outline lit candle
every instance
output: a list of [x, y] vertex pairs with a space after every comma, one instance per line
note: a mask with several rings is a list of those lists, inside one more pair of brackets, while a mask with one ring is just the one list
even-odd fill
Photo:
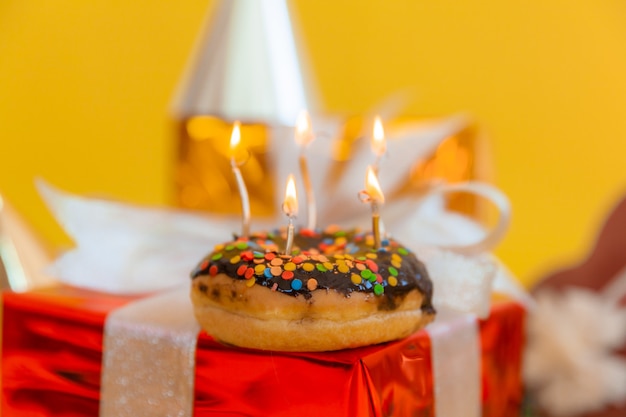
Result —
[[379, 164], [382, 157], [386, 151], [386, 141], [382, 121], [380, 116], [376, 116], [374, 122], [373, 130], [373, 134], [370, 145], [373, 152], [376, 156], [376, 159], [373, 168], [376, 173], [378, 172], [379, 168]]
[[383, 194], [375, 172], [372, 166], [368, 166], [366, 177], [365, 188], [360, 194], [361, 200], [364, 202], [368, 202], [371, 204], [372, 218], [372, 232], [374, 240], [374, 249], [378, 250], [381, 246], [380, 229], [380, 221], [379, 204], [384, 204], [384, 196]]
[[291, 254], [293, 244], [294, 230], [294, 226], [293, 221], [297, 215], [298, 207], [296, 189], [294, 176], [290, 174], [287, 181], [285, 197], [282, 207], [283, 212], [287, 215], [288, 219], [287, 239], [286, 243], [285, 254]]
[[239, 157], [242, 153], [242, 150], [240, 144], [241, 135], [240, 130], [240, 122], [236, 121], [234, 124], [231, 136], [230, 143], [231, 167], [236, 179], [241, 201], [242, 211], [242, 236], [247, 237], [250, 232], [250, 207], [247, 189], [240, 170], [239, 167], [245, 163], [246, 159], [240, 160]]
[[304, 110], [299, 115], [296, 125], [295, 136], [296, 143], [300, 146], [301, 150], [299, 159], [300, 171], [304, 186], [307, 205], [307, 229], [314, 230], [316, 226], [316, 207], [314, 194], [309, 174], [307, 160], [305, 156], [305, 148], [314, 140], [314, 136], [308, 111]]

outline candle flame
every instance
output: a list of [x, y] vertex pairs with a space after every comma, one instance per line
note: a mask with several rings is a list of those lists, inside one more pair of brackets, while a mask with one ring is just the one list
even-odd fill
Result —
[[301, 146], [307, 146], [313, 141], [314, 137], [312, 130], [311, 122], [309, 114], [305, 109], [299, 115], [296, 124], [295, 139], [297, 144]]
[[386, 149], [386, 141], [382, 121], [380, 116], [376, 116], [374, 123], [373, 132], [373, 136], [371, 142], [371, 147], [373, 151], [376, 155], [380, 157], [385, 153]]
[[291, 217], [297, 215], [298, 209], [297, 195], [296, 190], [295, 179], [292, 173], [288, 178], [286, 187], [285, 198], [283, 205], [283, 210], [286, 215]]
[[239, 121], [235, 121], [234, 123], [230, 141], [230, 152], [231, 158], [235, 158], [237, 154], [241, 139], [240, 127], [240, 123]]
[[366, 177], [366, 182], [365, 189], [370, 199], [379, 203], [384, 203], [384, 195], [382, 191], [376, 174], [374, 170], [371, 166], [368, 166]]

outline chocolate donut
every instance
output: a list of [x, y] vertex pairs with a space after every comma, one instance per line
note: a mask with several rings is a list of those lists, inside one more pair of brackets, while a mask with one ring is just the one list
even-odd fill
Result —
[[203, 328], [218, 340], [235, 346], [280, 351], [328, 351], [374, 344], [405, 337], [433, 320], [435, 311], [431, 303], [432, 285], [424, 266], [414, 254], [394, 240], [384, 240], [380, 249], [374, 250], [372, 234], [330, 227], [322, 232], [302, 230], [295, 234], [292, 254], [281, 254], [281, 248], [285, 249], [285, 230], [256, 234], [219, 245], [193, 270], [191, 295], [196, 317]]

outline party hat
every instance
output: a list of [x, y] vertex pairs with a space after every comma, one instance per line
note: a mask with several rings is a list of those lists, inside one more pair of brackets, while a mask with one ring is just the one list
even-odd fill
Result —
[[289, 12], [286, 0], [259, 1], [239, 0], [222, 0], [215, 8], [199, 38], [173, 103], [173, 114], [180, 119], [196, 115], [212, 115], [228, 120], [241, 120], [245, 122], [259, 122], [292, 126], [300, 109], [313, 108], [310, 86], [303, 63], [302, 54]]

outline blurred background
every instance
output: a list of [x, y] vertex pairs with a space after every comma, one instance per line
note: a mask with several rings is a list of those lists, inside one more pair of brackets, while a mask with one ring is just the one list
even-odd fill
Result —
[[[586, 255], [604, 218], [626, 191], [626, 2], [614, 0], [591, 2], [503, 2], [492, 0], [467, 3], [448, 1], [319, 1], [293, 0], [292, 17], [305, 45], [323, 109], [338, 114], [361, 115], [394, 91], [408, 90], [414, 93], [402, 115], [419, 117], [438, 116], [467, 111], [488, 141], [490, 149], [489, 179], [510, 197], [513, 208], [512, 230], [495, 252], [527, 286], [551, 269]], [[143, 0], [128, 2], [95, 0], [90, 2], [7, 0], [0, 2], [0, 192], [53, 249], [70, 244], [45, 208], [32, 184], [37, 176], [73, 193], [103, 196], [141, 204], [169, 206], [175, 203], [173, 181], [178, 138], [176, 124], [169, 111], [172, 99], [206, 15], [212, 13], [213, 1], [156, 2]]]

